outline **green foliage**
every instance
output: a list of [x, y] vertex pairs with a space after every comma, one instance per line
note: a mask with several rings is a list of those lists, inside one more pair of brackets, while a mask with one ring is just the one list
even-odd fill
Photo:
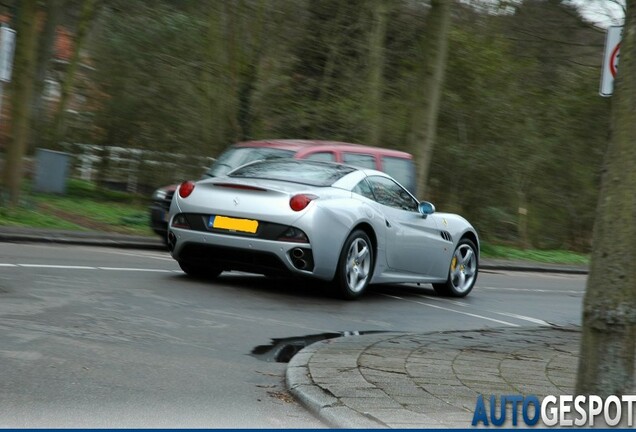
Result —
[[[522, 223], [518, 211], [527, 210], [529, 243], [542, 248], [570, 248], [587, 251], [593, 223], [600, 169], [609, 123], [609, 111], [606, 101], [597, 96], [598, 70], [580, 65], [589, 59], [590, 46], [571, 47], [564, 53], [562, 44], [544, 40], [549, 37], [564, 39], [565, 35], [553, 26], [575, 27], [580, 39], [592, 44], [600, 42], [595, 32], [580, 30], [586, 27], [577, 24], [576, 14], [565, 13], [554, 3], [537, 7], [536, 2], [525, 2], [518, 13], [511, 16], [478, 16], [472, 26], [455, 26], [451, 36], [451, 52], [457, 54], [450, 57], [432, 176], [435, 198], [440, 207], [461, 212], [474, 222], [488, 240], [521, 241], [519, 228], [514, 229], [514, 223]], [[499, 216], [494, 215], [492, 208], [497, 208]], [[481, 31], [475, 32], [475, 24]]]
[[151, 201], [148, 197], [142, 196], [137, 196], [129, 193], [111, 190], [98, 187], [95, 183], [77, 179], [68, 179], [65, 197], [72, 199], [84, 199], [113, 202], [118, 202], [128, 204], [147, 204]]
[[[138, 5], [124, 5], [121, 9], [105, 7], [100, 18], [101, 27], [93, 46], [96, 69], [95, 80], [99, 87], [100, 105], [95, 118], [97, 144], [156, 150], [164, 155], [165, 160], [169, 159], [171, 154], [213, 154], [213, 148], [204, 139], [202, 131], [208, 119], [204, 117], [206, 100], [201, 91], [201, 70], [213, 67], [212, 62], [205, 62], [203, 51], [200, 41], [206, 30], [205, 16], [197, 16], [164, 3], [153, 3]], [[153, 172], [140, 180], [145, 183], [154, 178], [162, 182], [172, 181], [171, 175]]]
[[506, 259], [510, 260], [531, 261], [553, 264], [588, 265], [590, 257], [586, 254], [582, 254], [564, 250], [538, 250], [534, 249], [524, 250], [508, 246], [494, 245], [486, 243], [481, 243], [481, 257], [485, 258]]
[[92, 230], [141, 235], [152, 235], [149, 225], [148, 198], [117, 191], [104, 190], [93, 183], [75, 179], [69, 179], [67, 183], [67, 191], [65, 195], [60, 195], [41, 193], [34, 194], [28, 192], [29, 188], [25, 186], [23, 194], [26, 198], [22, 200], [21, 205], [14, 209], [0, 208], [0, 225], [5, 226], [45, 228], [77, 230]]
[[[179, 173], [198, 172], [197, 167], [187, 165], [188, 155], [215, 156], [232, 141], [255, 138], [308, 138], [363, 142], [369, 134], [369, 69], [375, 0], [335, 1], [260, 0], [255, 2], [112, 0], [103, 4], [88, 48], [94, 68], [93, 127], [90, 136], [99, 144], [156, 150], [159, 158], [174, 163], [174, 169], [159, 171], [148, 161], [142, 161], [140, 183], [156, 186], [176, 181]], [[474, 223], [486, 241], [525, 244], [540, 248], [589, 250], [602, 158], [609, 128], [609, 104], [597, 96], [598, 73], [604, 35], [591, 29], [568, 3], [527, 0], [501, 10], [475, 7], [458, 1], [454, 10], [445, 83], [429, 182], [430, 195], [424, 198], [434, 201], [440, 210], [458, 212]], [[428, 5], [424, 2], [388, 1], [380, 115], [381, 146], [407, 150], [416, 100], [416, 74], [421, 65], [418, 41], [425, 32]]]
[[366, 36], [364, 9], [360, 3], [328, 0], [319, 2], [310, 2], [305, 13], [303, 25], [304, 32], [289, 45], [290, 59], [277, 64], [280, 68], [278, 72], [287, 77], [271, 82], [259, 81], [258, 103], [261, 119], [258, 133], [267, 136], [275, 136], [338, 140], [361, 142], [366, 135], [366, 124], [363, 117], [366, 73], [364, 64]]
[[35, 210], [30, 208], [18, 207], [12, 209], [0, 208], [0, 226], [15, 227], [32, 227], [52, 229], [77, 230], [84, 230], [85, 228], [61, 218], [55, 217]]

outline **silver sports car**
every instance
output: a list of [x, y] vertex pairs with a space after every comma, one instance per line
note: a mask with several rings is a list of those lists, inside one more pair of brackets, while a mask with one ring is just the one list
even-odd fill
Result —
[[309, 277], [332, 282], [344, 298], [352, 299], [361, 295], [370, 283], [431, 283], [440, 295], [463, 297], [472, 290], [478, 274], [479, 242], [475, 229], [463, 218], [454, 214], [436, 213], [432, 203], [418, 201], [405, 189], [385, 173], [333, 163], [281, 159], [255, 162], [239, 167], [224, 177], [181, 183], [171, 203], [168, 242], [172, 255], [186, 274], [198, 277], [217, 277], [222, 271], [237, 270], [273, 275], [282, 273]]

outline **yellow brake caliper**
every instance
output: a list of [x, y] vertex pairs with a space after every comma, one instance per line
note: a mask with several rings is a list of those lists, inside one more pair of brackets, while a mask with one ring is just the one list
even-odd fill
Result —
[[458, 257], [454, 256], [451, 263], [451, 271], [455, 271], [457, 264], [457, 258]]

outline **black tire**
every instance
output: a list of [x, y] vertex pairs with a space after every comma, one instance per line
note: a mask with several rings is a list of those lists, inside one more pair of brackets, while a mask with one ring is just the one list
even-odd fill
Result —
[[[350, 300], [356, 299], [362, 295], [368, 286], [373, 274], [375, 260], [372, 242], [366, 233], [361, 230], [355, 230], [349, 235], [344, 243], [338, 262], [336, 274], [334, 281], [338, 290], [339, 296], [345, 299]], [[356, 250], [365, 254], [353, 261]], [[365, 276], [361, 277], [361, 271]]]
[[178, 263], [181, 268], [187, 275], [195, 278], [206, 279], [213, 279], [217, 277], [221, 274], [222, 271], [223, 270], [215, 266], [206, 266], [195, 264], [190, 263], [182, 261], [178, 261]]
[[477, 249], [474, 243], [468, 239], [462, 239], [458, 244], [453, 254], [449, 268], [448, 277], [446, 283], [434, 283], [433, 286], [438, 295], [451, 297], [464, 297], [471, 292], [475, 284], [477, 278], [479, 265], [479, 259]]

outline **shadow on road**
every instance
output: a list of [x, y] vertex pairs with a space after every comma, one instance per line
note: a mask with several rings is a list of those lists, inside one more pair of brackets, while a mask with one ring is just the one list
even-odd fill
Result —
[[[330, 299], [339, 302], [346, 302], [339, 297], [336, 287], [327, 282], [306, 278], [280, 277], [268, 277], [256, 274], [232, 272], [225, 272], [216, 278], [195, 278], [182, 274], [172, 276], [179, 284], [186, 283], [190, 285], [203, 287], [207, 290], [231, 288], [240, 291], [282, 296], [291, 298]], [[381, 284], [369, 286], [366, 293], [355, 301], [358, 302], [376, 302], [384, 299], [384, 295], [412, 296], [421, 295], [436, 297], [437, 295], [430, 284], [415, 285], [395, 284]]]

